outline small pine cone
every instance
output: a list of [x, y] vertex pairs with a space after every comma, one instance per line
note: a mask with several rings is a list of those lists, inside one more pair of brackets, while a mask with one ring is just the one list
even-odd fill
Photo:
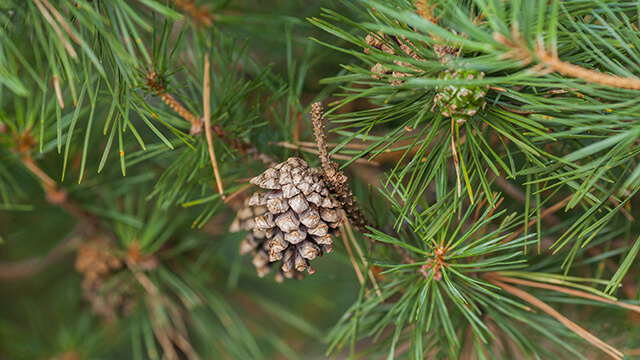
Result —
[[[264, 232], [265, 238], [262, 242], [252, 238], [255, 251], [254, 260], [259, 257], [258, 263], [254, 262], [257, 268], [266, 266], [262, 260], [267, 259], [270, 263], [282, 261], [281, 269], [282, 273], [277, 273], [276, 280], [281, 280], [286, 277], [295, 277], [292, 272], [294, 269], [300, 272], [306, 270], [310, 275], [316, 271], [309, 265], [309, 261], [332, 251], [332, 236], [340, 233], [338, 228], [343, 222], [339, 210], [339, 204], [331, 195], [318, 170], [310, 167], [304, 160], [297, 158], [289, 158], [288, 160], [269, 169], [251, 180], [252, 184], [268, 190], [266, 193], [256, 192], [249, 200], [248, 205], [256, 207], [266, 207], [267, 212], [255, 218], [254, 232]], [[263, 251], [267, 251], [268, 257], [264, 256]]]
[[[483, 110], [486, 105], [485, 97], [489, 89], [488, 85], [472, 85], [465, 84], [459, 85], [437, 86], [434, 101], [434, 107], [439, 105], [441, 113], [445, 116], [450, 117], [458, 123], [461, 124], [472, 118], [479, 110]], [[446, 70], [438, 75], [438, 79], [443, 80], [471, 80], [484, 78], [485, 74], [474, 70]]]
[[87, 241], [80, 246], [76, 254], [75, 269], [84, 276], [82, 283], [82, 293], [83, 299], [90, 302], [93, 313], [103, 318], [107, 322], [111, 322], [120, 316], [125, 316], [130, 314], [134, 304], [133, 295], [133, 286], [123, 286], [120, 281], [113, 283], [115, 272], [123, 267], [122, 261], [110, 253], [113, 248], [106, 240], [97, 238]]
[[75, 262], [75, 267], [76, 271], [84, 275], [93, 274], [100, 276], [107, 275], [110, 271], [122, 268], [123, 264], [121, 260], [109, 253], [109, 251], [112, 247], [109, 243], [102, 239], [95, 239], [82, 244], [78, 249]]

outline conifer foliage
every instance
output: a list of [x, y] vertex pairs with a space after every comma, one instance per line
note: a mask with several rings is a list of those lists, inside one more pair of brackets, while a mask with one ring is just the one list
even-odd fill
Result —
[[640, 200], [640, 9], [635, 2], [583, 0], [352, 0], [348, 1], [102, 0], [3, 0], [0, 9], [0, 359], [308, 359], [313, 358], [386, 359], [628, 359], [640, 356], [638, 267]]

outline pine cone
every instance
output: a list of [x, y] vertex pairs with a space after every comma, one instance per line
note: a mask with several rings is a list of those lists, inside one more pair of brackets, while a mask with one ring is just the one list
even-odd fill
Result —
[[114, 278], [115, 272], [123, 267], [122, 261], [108, 252], [113, 247], [103, 239], [93, 239], [82, 244], [79, 248], [76, 255], [75, 266], [76, 271], [84, 275], [82, 283], [82, 294], [84, 299], [91, 303], [92, 311], [106, 321], [111, 322], [119, 316], [126, 316], [130, 314], [135, 304], [133, 297], [133, 284], [125, 284], [122, 279]]
[[[240, 244], [240, 254], [245, 255], [250, 253], [252, 257], [252, 263], [256, 269], [258, 276], [262, 278], [272, 271], [272, 263], [269, 262], [269, 255], [268, 240], [266, 237], [265, 232], [254, 228], [255, 218], [266, 213], [268, 209], [264, 206], [249, 206], [249, 197], [244, 202], [243, 206], [238, 211], [236, 217], [229, 228], [229, 232], [251, 231]], [[286, 278], [294, 278], [298, 279], [302, 278], [302, 274], [292, 270], [285, 273], [280, 268], [275, 277], [276, 281], [281, 282]]]
[[[267, 260], [272, 263], [282, 261], [281, 269], [286, 278], [294, 268], [300, 272], [307, 270], [310, 275], [316, 270], [309, 265], [309, 261], [333, 250], [332, 236], [339, 233], [338, 227], [342, 222], [338, 202], [330, 195], [329, 190], [320, 176], [321, 170], [311, 168], [304, 160], [292, 157], [252, 179], [251, 183], [269, 191], [265, 193], [257, 192], [249, 199], [248, 205], [256, 207], [267, 206], [267, 212], [255, 218], [254, 231], [263, 232], [266, 240], [255, 242], [254, 248], [260, 256], [259, 266]], [[254, 265], [257, 267], [254, 256]]]
[[[460, 124], [461, 124], [472, 118], [480, 109], [484, 109], [486, 105], [485, 96], [488, 91], [488, 85], [479, 86], [475, 85], [450, 85], [446, 86], [436, 86], [436, 94], [434, 98], [434, 106], [439, 106], [442, 114], [453, 119]], [[482, 72], [474, 70], [446, 70], [438, 75], [438, 79], [443, 80], [452, 80], [450, 79], [465, 80], [481, 79], [486, 75]]]

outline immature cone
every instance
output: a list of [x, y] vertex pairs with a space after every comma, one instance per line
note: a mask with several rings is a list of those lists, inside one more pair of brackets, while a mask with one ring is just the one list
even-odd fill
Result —
[[93, 312], [110, 322], [121, 316], [129, 315], [133, 309], [134, 305], [132, 284], [124, 284], [115, 277], [115, 272], [123, 267], [123, 262], [108, 252], [110, 245], [103, 239], [93, 239], [82, 244], [79, 248], [76, 255], [75, 266], [76, 271], [83, 274], [82, 289], [83, 298], [91, 303]]
[[300, 272], [307, 270], [310, 275], [316, 270], [309, 265], [309, 261], [333, 250], [332, 236], [339, 233], [338, 227], [342, 222], [338, 202], [330, 196], [329, 190], [320, 176], [321, 171], [310, 167], [304, 160], [292, 157], [252, 179], [251, 183], [269, 191], [265, 193], [257, 192], [249, 199], [249, 206], [266, 206], [267, 212], [255, 218], [254, 231], [264, 232], [265, 238], [262, 246], [255, 246], [268, 254], [268, 262], [282, 261], [281, 269], [286, 277], [294, 268]]
[[[488, 91], [488, 85], [458, 85], [436, 86], [436, 94], [434, 98], [434, 107], [439, 105], [442, 115], [453, 118], [457, 123], [461, 124], [472, 118], [478, 111], [485, 108], [486, 102], [484, 98]], [[461, 80], [468, 80], [481, 79], [486, 75], [482, 72], [474, 70], [446, 70], [438, 75], [438, 79], [443, 80], [450, 80], [454, 79]]]

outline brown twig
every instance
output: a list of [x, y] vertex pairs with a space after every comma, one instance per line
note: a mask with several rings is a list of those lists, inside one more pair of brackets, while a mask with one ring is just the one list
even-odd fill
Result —
[[5, 281], [22, 279], [33, 275], [41, 271], [59, 261], [68, 253], [74, 250], [79, 245], [79, 240], [76, 231], [72, 231], [74, 232], [54, 246], [51, 251], [44, 256], [13, 263], [6, 263], [0, 262], [0, 279]]
[[202, 130], [203, 119], [197, 116], [188, 110], [169, 93], [167, 91], [164, 81], [158, 78], [158, 74], [152, 69], [147, 71], [146, 78], [146, 84], [151, 90], [155, 91], [157, 96], [158, 96], [173, 110], [181, 117], [191, 124], [191, 135], [199, 134]]
[[640, 79], [630, 78], [602, 73], [591, 69], [587, 69], [583, 67], [566, 62], [559, 59], [555, 50], [554, 55], [548, 54], [543, 46], [537, 46], [535, 54], [547, 66], [560, 74], [574, 78], [581, 79], [590, 82], [612, 87], [625, 89], [640, 90]]
[[155, 336], [163, 350], [164, 354], [163, 359], [165, 356], [167, 360], [179, 360], [178, 355], [169, 337], [165, 328], [162, 324], [157, 317], [156, 313], [155, 306], [148, 301], [147, 306], [151, 319], [152, 329], [155, 335]]
[[[371, 227], [372, 225], [357, 205], [357, 202], [346, 182], [347, 178], [342, 171], [340, 171], [337, 164], [332, 161], [328, 152], [324, 130], [323, 117], [323, 109], [321, 101], [311, 105], [311, 109], [310, 113], [319, 156], [321, 160], [322, 166], [326, 180], [328, 186], [333, 193], [352, 224], [358, 231], [366, 231], [366, 227]], [[396, 244], [390, 245], [402, 255], [405, 262], [410, 263], [416, 262], [410, 254], [404, 249]], [[372, 243], [373, 239], [368, 238]]]
[[577, 335], [581, 337], [593, 345], [597, 347], [615, 359], [622, 360], [624, 356], [624, 354], [612, 346], [606, 343], [572, 321], [564, 316], [547, 304], [530, 294], [520, 289], [502, 282], [492, 277], [488, 277], [487, 280], [505, 291], [538, 308], [557, 320], [571, 330]]
[[25, 167], [36, 178], [43, 188], [45, 197], [48, 202], [61, 208], [75, 218], [80, 221], [71, 234], [52, 248], [50, 252], [42, 257], [22, 261], [14, 263], [0, 263], [0, 280], [8, 280], [19, 279], [33, 275], [62, 259], [67, 253], [75, 249], [79, 243], [78, 238], [94, 232], [98, 226], [96, 218], [82, 209], [72, 200], [68, 197], [65, 189], [59, 188], [57, 182], [41, 169], [31, 155], [31, 150], [35, 143], [29, 131], [27, 130], [22, 133], [14, 135], [14, 143], [11, 151], [18, 156]]
[[319, 154], [326, 179], [329, 187], [335, 195], [350, 220], [355, 228], [360, 231], [365, 230], [367, 226], [371, 226], [371, 224], [359, 208], [355, 199], [347, 183], [347, 178], [342, 171], [340, 171], [337, 164], [332, 161], [328, 152], [324, 130], [323, 117], [323, 110], [322, 103], [318, 102], [311, 105], [311, 118]]
[[521, 60], [524, 66], [530, 63], [536, 58], [540, 61], [540, 64], [530, 70], [537, 72], [546, 72], [542, 69], [545, 67], [550, 70], [572, 78], [581, 79], [585, 81], [611, 87], [625, 89], [640, 90], [640, 79], [607, 74], [572, 64], [569, 62], [560, 60], [557, 53], [557, 49], [551, 49], [551, 54], [547, 52], [543, 44], [538, 43], [534, 51], [531, 51], [522, 37], [515, 27], [512, 34], [512, 40], [502, 34], [495, 32], [492, 38], [497, 42], [510, 48], [510, 52], [505, 54], [505, 58], [510, 58]]
[[220, 175], [215, 152], [213, 146], [212, 132], [211, 128], [210, 89], [210, 68], [209, 53], [205, 54], [204, 67], [203, 101], [204, 114], [205, 132], [208, 148], [217, 185], [218, 191], [222, 199], [225, 199], [224, 189], [222, 185], [222, 180]]
[[200, 357], [195, 350], [189, 341], [182, 335], [176, 330], [172, 328], [167, 328], [166, 332], [168, 336], [172, 341], [173, 343], [177, 345], [180, 349], [186, 356], [188, 360], [200, 360]]

